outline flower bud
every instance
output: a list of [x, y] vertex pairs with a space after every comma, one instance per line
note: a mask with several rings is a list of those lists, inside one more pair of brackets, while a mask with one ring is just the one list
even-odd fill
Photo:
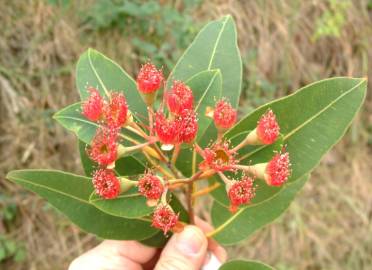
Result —
[[117, 129], [112, 129], [105, 127], [99, 127], [97, 130], [95, 135], [91, 143], [90, 149], [88, 150], [88, 154], [91, 159], [101, 165], [106, 166], [111, 164], [115, 162], [117, 158], [117, 152], [118, 146], [117, 141], [118, 133]]
[[115, 92], [111, 93], [111, 98], [109, 104], [106, 106], [104, 111], [106, 123], [108, 127], [113, 128], [119, 128], [123, 126], [127, 122], [128, 116], [128, 107], [125, 96], [121, 93], [120, 93]]
[[103, 115], [104, 101], [98, 90], [92, 87], [91, 87], [87, 90], [90, 94], [90, 95], [88, 99], [82, 102], [82, 114], [89, 120], [95, 122], [99, 121], [102, 117]]
[[172, 89], [167, 93], [166, 94], [166, 101], [170, 112], [171, 112], [176, 115], [180, 115], [184, 110], [191, 110], [193, 107], [194, 97], [191, 89], [181, 81], [174, 81], [173, 84]]
[[219, 101], [216, 104], [213, 116], [215, 125], [220, 131], [224, 131], [232, 127], [235, 123], [237, 119], [237, 111], [232, 107], [230, 103], [223, 99]]
[[102, 197], [106, 199], [113, 199], [117, 197], [120, 193], [120, 182], [118, 178], [117, 178], [112, 170], [106, 169], [99, 169], [93, 173], [93, 177], [92, 180], [96, 193], [97, 194]]
[[164, 80], [163, 74], [162, 71], [157, 69], [156, 66], [151, 63], [146, 63], [146, 64], [142, 66], [138, 74], [137, 79], [137, 87], [141, 94], [147, 106], [151, 106], [155, 100], [155, 93], [161, 86]]
[[164, 234], [167, 234], [168, 231], [171, 230], [176, 227], [179, 218], [179, 214], [176, 214], [171, 207], [167, 204], [159, 204], [155, 210], [152, 220], [152, 226], [159, 229], [163, 230]]
[[230, 202], [230, 211], [234, 213], [240, 205], [247, 204], [254, 198], [255, 194], [255, 188], [253, 184], [253, 179], [247, 176], [243, 176], [243, 178], [239, 181], [234, 181], [236, 180], [230, 181], [232, 182], [227, 185], [227, 191]]
[[159, 200], [161, 196], [164, 191], [164, 187], [160, 179], [156, 176], [151, 173], [147, 172], [138, 182], [138, 189], [140, 194], [151, 200]]

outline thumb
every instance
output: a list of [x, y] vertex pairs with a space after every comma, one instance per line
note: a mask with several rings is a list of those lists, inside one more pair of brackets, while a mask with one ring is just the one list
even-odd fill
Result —
[[173, 235], [162, 252], [158, 262], [154, 270], [199, 270], [203, 263], [206, 256], [208, 243], [206, 238], [204, 234], [198, 227], [194, 226], [186, 226], [182, 232]]

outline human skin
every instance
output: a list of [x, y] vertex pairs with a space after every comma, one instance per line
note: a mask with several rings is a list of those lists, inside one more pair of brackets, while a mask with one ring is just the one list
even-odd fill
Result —
[[180, 232], [173, 235], [162, 250], [147, 246], [135, 241], [127, 241], [105, 240], [101, 244], [78, 257], [70, 265], [69, 270], [82, 270], [86, 269], [93, 270], [138, 270], [142, 269], [169, 270], [199, 270], [204, 265], [208, 263], [211, 253], [215, 255], [220, 262], [224, 262], [227, 257], [226, 251], [212, 239], [207, 239], [204, 233], [211, 230], [211, 226], [201, 220], [197, 220], [197, 226], [188, 225]]

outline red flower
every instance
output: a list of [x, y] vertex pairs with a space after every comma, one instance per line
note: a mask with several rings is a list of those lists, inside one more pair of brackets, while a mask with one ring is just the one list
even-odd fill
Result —
[[139, 193], [147, 198], [147, 199], [158, 200], [161, 196], [164, 190], [164, 189], [163, 185], [158, 177], [150, 173], [146, 173], [138, 182], [138, 185]]
[[138, 74], [137, 79], [137, 86], [139, 91], [146, 94], [154, 92], [160, 88], [162, 83], [164, 79], [162, 71], [157, 69], [156, 66], [151, 63], [145, 63], [141, 68]]
[[166, 94], [166, 101], [170, 112], [171, 112], [177, 115], [181, 114], [183, 110], [187, 109], [190, 110], [193, 108], [193, 103], [194, 99], [192, 91], [189, 87], [182, 82], [180, 81], [174, 81], [173, 84], [171, 91]]
[[269, 109], [265, 114], [261, 116], [260, 120], [258, 122], [257, 128], [256, 130], [258, 138], [263, 144], [271, 144], [275, 142], [279, 136], [280, 128], [276, 119], [275, 115], [271, 109]]
[[89, 98], [82, 103], [82, 113], [88, 120], [96, 122], [101, 119], [103, 111], [104, 103], [104, 101], [98, 90], [92, 87], [87, 90], [91, 93], [90, 94]]
[[106, 199], [113, 199], [117, 197], [120, 193], [120, 182], [118, 178], [117, 178], [112, 170], [106, 169], [100, 169], [94, 172], [92, 181], [96, 192], [98, 195]]
[[178, 141], [179, 130], [180, 122], [176, 120], [168, 120], [162, 112], [158, 112], [155, 116], [155, 131], [158, 137], [160, 142], [164, 144], [176, 144]]
[[227, 171], [231, 171], [235, 170], [234, 166], [236, 163], [235, 156], [235, 152], [229, 149], [229, 143], [226, 141], [214, 144], [211, 148], [206, 148], [200, 153], [205, 160], [199, 164], [200, 169], [203, 170], [212, 169], [220, 172]]
[[237, 111], [232, 107], [230, 103], [222, 99], [222, 100], [218, 101], [216, 104], [213, 116], [216, 127], [220, 129], [228, 129], [232, 127], [235, 123], [237, 119]]
[[117, 158], [117, 147], [118, 149], [117, 140], [118, 133], [117, 129], [111, 129], [103, 127], [98, 128], [95, 136], [92, 141], [90, 149], [88, 153], [91, 159], [98, 163], [98, 164], [106, 166], [113, 163]]
[[111, 98], [110, 103], [106, 106], [104, 111], [105, 113], [105, 117], [107, 124], [110, 128], [119, 128], [125, 124], [127, 119], [128, 111], [128, 107], [125, 96], [121, 93], [113, 92], [115, 93], [111, 93]]
[[285, 153], [277, 153], [269, 162], [266, 167], [266, 175], [265, 179], [268, 185], [275, 186], [280, 186], [287, 181], [291, 173], [289, 156], [288, 152], [283, 152]]
[[179, 136], [179, 142], [187, 143], [191, 143], [195, 138], [197, 134], [198, 129], [198, 125], [196, 117], [196, 113], [192, 110], [188, 110], [187, 109], [183, 110], [178, 119], [179, 123], [179, 131], [180, 129]]
[[243, 176], [243, 178], [239, 181], [232, 181], [231, 185], [228, 189], [228, 196], [230, 200], [230, 210], [231, 212], [235, 212], [240, 205], [249, 203], [254, 197], [255, 195], [255, 189], [253, 183], [253, 179], [247, 176]]
[[160, 204], [162, 205], [158, 205], [153, 215], [152, 222], [152, 226], [159, 229], [163, 230], [164, 234], [165, 234], [170, 230], [175, 227], [178, 221], [179, 215], [180, 214], [175, 214], [171, 207], [168, 205]]

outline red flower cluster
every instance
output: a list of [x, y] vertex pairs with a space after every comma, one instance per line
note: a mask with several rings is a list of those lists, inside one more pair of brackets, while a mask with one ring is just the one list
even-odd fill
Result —
[[103, 126], [98, 128], [95, 136], [92, 141], [90, 148], [88, 152], [90, 158], [97, 163], [103, 166], [107, 166], [113, 163], [117, 158], [117, 141], [118, 133], [116, 129], [112, 129]]
[[230, 103], [223, 99], [221, 99], [221, 100], [217, 102], [215, 108], [213, 116], [214, 121], [215, 125], [218, 129], [225, 130], [231, 128], [235, 123], [237, 119], [237, 111], [232, 107]]
[[158, 205], [153, 215], [152, 224], [153, 227], [163, 230], [165, 235], [169, 230], [170, 230], [175, 227], [177, 223], [179, 218], [179, 214], [176, 214], [170, 206], [166, 204], [161, 204], [159, 205]]
[[279, 124], [277, 122], [276, 117], [272, 110], [269, 109], [265, 114], [261, 116], [260, 120], [258, 122], [256, 130], [258, 138], [263, 144], [271, 144], [275, 142], [279, 136], [280, 130]]
[[94, 88], [89, 88], [88, 91], [90, 93], [90, 97], [85, 101], [82, 104], [82, 113], [85, 117], [91, 121], [96, 122], [97, 122], [102, 119], [104, 108], [104, 101], [100, 94], [98, 90]]
[[227, 141], [225, 141], [214, 143], [211, 148], [206, 148], [203, 150], [196, 148], [199, 153], [205, 160], [199, 164], [199, 168], [204, 171], [208, 169], [212, 169], [217, 172], [232, 171], [234, 170], [234, 166], [236, 163], [235, 157], [236, 153], [229, 149], [229, 144]]
[[137, 79], [137, 86], [139, 91], [145, 94], [153, 93], [159, 89], [160, 89], [162, 83], [163, 83], [164, 79], [162, 71], [157, 69], [156, 66], [151, 63], [145, 63], [141, 68], [138, 74]]
[[237, 208], [241, 205], [249, 203], [254, 197], [255, 195], [255, 189], [253, 183], [254, 182], [252, 178], [248, 176], [243, 176], [243, 178], [239, 181], [233, 181], [228, 189], [228, 196], [230, 200], [230, 211], [232, 212], [236, 212]]
[[[213, 112], [213, 120], [218, 132], [216, 141], [210, 146], [201, 149], [196, 142], [193, 149], [204, 159], [199, 164], [199, 171], [187, 180], [183, 179], [181, 174], [174, 173], [176, 179], [166, 179], [170, 176], [162, 171], [162, 178], [148, 171], [136, 182], [126, 179], [116, 177], [111, 167], [118, 157], [118, 137], [120, 129], [128, 122], [129, 113], [126, 99], [123, 94], [114, 92], [106, 100], [102, 97], [97, 89], [89, 88], [90, 97], [82, 103], [82, 113], [87, 119], [96, 122], [100, 125], [91, 143], [88, 153], [90, 158], [99, 164], [100, 168], [93, 173], [93, 184], [97, 194], [106, 199], [116, 198], [122, 191], [126, 190], [124, 184], [132, 185], [136, 184], [141, 195], [147, 198], [147, 206], [156, 206], [152, 218], [152, 226], [162, 230], [166, 233], [171, 230], [175, 230], [179, 217], [166, 201], [168, 189], [189, 181], [195, 181], [204, 177], [217, 173], [226, 185], [227, 194], [230, 201], [230, 212], [236, 212], [239, 206], [250, 203], [255, 196], [256, 189], [253, 178], [246, 173], [252, 174], [259, 179], [264, 179], [268, 185], [279, 186], [286, 182], [291, 172], [288, 152], [277, 153], [268, 163], [263, 163], [252, 165], [240, 165], [236, 157], [240, 149], [247, 145], [273, 144], [279, 136], [280, 128], [275, 115], [271, 109], [260, 117], [256, 127], [234, 148], [230, 148], [230, 142], [223, 138], [223, 133], [234, 126], [237, 120], [237, 112], [228, 101], [224, 98], [216, 102], [214, 109], [206, 110], [206, 115], [210, 116], [209, 112]], [[157, 69], [153, 64], [149, 63], [142, 66], [137, 78], [137, 88], [148, 108], [149, 116], [149, 130], [148, 134], [138, 128], [134, 121], [128, 129], [147, 140], [145, 143], [126, 148], [125, 151], [142, 148], [153, 156], [165, 162], [170, 166], [176, 161], [179, 151], [175, 149], [171, 161], [167, 156], [148, 146], [152, 143], [158, 141], [164, 145], [178, 145], [182, 143], [193, 143], [198, 133], [198, 121], [194, 107], [194, 96], [191, 88], [181, 81], [174, 81], [170, 90], [164, 92], [163, 100], [169, 113], [163, 112], [163, 105], [154, 115], [153, 106], [156, 97], [155, 92], [160, 89], [164, 81], [162, 71]], [[235, 172], [243, 169], [244, 175], [239, 181], [231, 180], [223, 174], [227, 171]], [[154, 130], [156, 137], [152, 136]]]
[[278, 153], [271, 159], [267, 165], [266, 170], [266, 175], [267, 175], [266, 179], [265, 179], [268, 185], [275, 186], [280, 186], [286, 182], [291, 173], [290, 166], [289, 156], [288, 152], [283, 152], [285, 153]]
[[93, 175], [93, 184], [96, 190], [96, 193], [105, 198], [113, 199], [120, 193], [120, 182], [112, 171], [104, 168], [111, 166], [116, 161], [118, 154], [118, 134], [121, 127], [124, 126], [128, 118], [128, 107], [126, 99], [122, 93], [114, 92], [110, 93], [107, 101], [102, 97], [97, 89], [91, 87], [88, 90], [90, 94], [89, 98], [82, 103], [82, 114], [89, 120], [100, 124], [88, 150], [88, 156], [94, 161], [100, 165], [102, 169], [98, 169]]
[[117, 178], [112, 170], [106, 169], [100, 169], [94, 172], [92, 181], [96, 192], [97, 194], [106, 199], [113, 199], [117, 197], [119, 195], [120, 191], [120, 182], [118, 178]]
[[109, 101], [104, 100], [97, 89], [91, 87], [89, 89], [90, 95], [88, 99], [82, 102], [82, 114], [89, 120], [95, 122], [100, 122], [104, 125], [110, 128], [119, 128], [123, 126], [126, 122], [128, 117], [128, 107], [125, 96], [121, 93], [115, 92], [110, 93]]
[[146, 173], [138, 182], [138, 187], [139, 193], [147, 198], [147, 199], [156, 200], [160, 199], [161, 195], [163, 194], [164, 188], [164, 187], [160, 179], [156, 176], [151, 173]]
[[163, 112], [157, 112], [155, 116], [155, 131], [159, 139], [162, 144], [173, 145], [184, 143], [191, 143], [196, 137], [198, 129], [198, 125], [195, 111], [193, 109], [193, 97], [192, 90], [181, 81], [175, 81], [171, 91], [165, 95], [169, 111], [174, 114], [171, 117], [167, 118]]
[[174, 81], [173, 84], [171, 91], [166, 94], [166, 101], [170, 112], [176, 115], [180, 115], [185, 110], [192, 110], [193, 106], [194, 99], [192, 91], [189, 87], [182, 82], [180, 81]]

